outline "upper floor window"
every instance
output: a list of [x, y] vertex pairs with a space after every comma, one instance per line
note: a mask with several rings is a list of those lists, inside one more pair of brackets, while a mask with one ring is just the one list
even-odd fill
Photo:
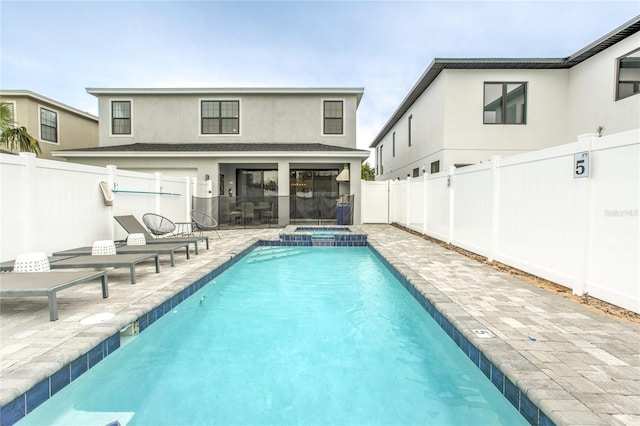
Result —
[[414, 179], [415, 177], [419, 177], [419, 168], [414, 168], [412, 172], [413, 174]]
[[617, 93], [616, 100], [620, 100], [638, 93], [640, 93], [640, 50], [636, 50], [618, 60], [618, 72]]
[[2, 101], [3, 104], [5, 104], [8, 112], [8, 116], [7, 118], [9, 119], [10, 123], [15, 124], [16, 120], [16, 107], [14, 102], [12, 101]]
[[526, 83], [519, 82], [505, 83], [490, 83], [484, 82], [484, 109], [483, 124], [526, 124]]
[[408, 118], [408, 146], [411, 147], [412, 145], [412, 123], [413, 117], [411, 114]]
[[336, 101], [333, 100], [329, 101], [324, 101], [323, 106], [323, 134], [334, 134], [339, 135], [343, 134], [344, 129], [343, 120], [343, 101]]
[[384, 174], [383, 157], [383, 146], [382, 144], [379, 148], [379, 168], [380, 174]]
[[[6, 109], [7, 119], [7, 125], [16, 125], [16, 107], [14, 102], [12, 101], [7, 101], [1, 100], [3, 109]], [[2, 133], [2, 129], [0, 129], [0, 136]], [[3, 110], [3, 114], [5, 113]]]
[[440, 170], [440, 160], [433, 162], [430, 165], [430, 173], [438, 173]]
[[393, 132], [392, 137], [392, 156], [395, 157], [396, 149], [396, 134], [397, 133]]
[[56, 143], [58, 143], [58, 125], [57, 112], [41, 107], [40, 110], [40, 136], [41, 140]]
[[205, 101], [201, 101], [201, 134], [239, 134], [239, 101], [236, 100], [232, 101], [209, 100]]
[[113, 135], [131, 135], [131, 101], [111, 101], [111, 115], [112, 119], [111, 128]]

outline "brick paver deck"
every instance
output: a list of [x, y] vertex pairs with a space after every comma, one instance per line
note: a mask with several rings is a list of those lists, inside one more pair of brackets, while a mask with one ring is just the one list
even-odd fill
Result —
[[[640, 328], [598, 314], [560, 296], [552, 294], [403, 231], [387, 225], [366, 225], [359, 228], [368, 234], [370, 244], [398, 269], [477, 347], [516, 384], [558, 425], [640, 425]], [[0, 302], [0, 407], [5, 405], [139, 317], [152, 309], [259, 239], [277, 239], [281, 229], [220, 231], [222, 239], [211, 236], [211, 248], [191, 257], [177, 256], [175, 268], [170, 267], [168, 258], [161, 256], [161, 274], [156, 274], [153, 262], [138, 266], [138, 284], [130, 285], [128, 271], [108, 271], [110, 298], [102, 300], [99, 285], [79, 285], [58, 293], [59, 321], [50, 322], [46, 298], [3, 298]], [[112, 319], [96, 324], [82, 325], [81, 320], [102, 313], [116, 314]], [[489, 330], [495, 337], [488, 339], [479, 339], [472, 331], [477, 329]]]

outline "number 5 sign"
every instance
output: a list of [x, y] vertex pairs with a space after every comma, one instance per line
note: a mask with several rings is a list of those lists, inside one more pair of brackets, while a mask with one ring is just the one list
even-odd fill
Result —
[[574, 178], [578, 178], [589, 177], [589, 152], [582, 152], [574, 154]]

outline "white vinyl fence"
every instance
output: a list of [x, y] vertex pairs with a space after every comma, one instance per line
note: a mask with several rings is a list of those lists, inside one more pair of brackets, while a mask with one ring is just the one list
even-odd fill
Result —
[[362, 199], [362, 223], [397, 223], [417, 231], [570, 288], [578, 295], [585, 293], [640, 314], [640, 237], [639, 214], [640, 184], [640, 130], [607, 136], [584, 135], [574, 143], [505, 158], [494, 157], [488, 162], [403, 181], [363, 182]]
[[[18, 155], [0, 154], [0, 261], [12, 260], [20, 253], [43, 252], [50, 254], [55, 251], [90, 245], [97, 240], [126, 238], [126, 233], [112, 217], [120, 215], [133, 215], [141, 221], [143, 213], [154, 212], [176, 221], [190, 221], [191, 195], [195, 184], [191, 179], [119, 170], [115, 166], [97, 167], [36, 158], [33, 154], [22, 154]], [[99, 182], [106, 182], [113, 193], [113, 206], [107, 206]]]

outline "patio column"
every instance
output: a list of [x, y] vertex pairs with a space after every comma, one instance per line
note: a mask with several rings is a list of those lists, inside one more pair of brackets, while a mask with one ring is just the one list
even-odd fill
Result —
[[285, 226], [289, 224], [290, 208], [289, 202], [290, 200], [289, 196], [290, 182], [290, 166], [289, 161], [278, 161], [278, 224], [281, 226]]
[[351, 160], [349, 165], [350, 169], [350, 191], [354, 196], [354, 205], [350, 207], [353, 209], [353, 224], [356, 225], [361, 224], [361, 206], [362, 202], [361, 179], [361, 159]]
[[220, 175], [220, 166], [218, 161], [214, 161], [210, 163], [209, 174], [208, 172], [211, 183], [211, 192], [207, 194], [207, 197], [219, 197]]

